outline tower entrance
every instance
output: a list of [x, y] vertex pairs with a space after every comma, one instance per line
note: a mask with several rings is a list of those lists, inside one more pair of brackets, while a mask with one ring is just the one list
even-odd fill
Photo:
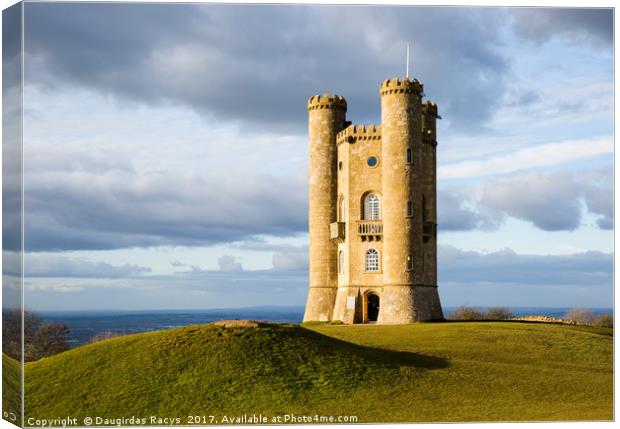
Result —
[[380, 306], [380, 301], [379, 296], [373, 293], [369, 293], [366, 298], [367, 302], [367, 323], [375, 323], [378, 319], [379, 312]]

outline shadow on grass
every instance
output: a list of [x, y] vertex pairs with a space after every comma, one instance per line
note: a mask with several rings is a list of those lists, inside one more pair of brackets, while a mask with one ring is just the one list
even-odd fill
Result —
[[399, 351], [382, 348], [370, 347], [360, 345], [332, 337], [301, 326], [299, 330], [302, 334], [325, 347], [329, 347], [333, 351], [344, 353], [355, 354], [368, 360], [377, 363], [390, 364], [400, 366], [406, 366], [424, 369], [437, 369], [448, 368], [450, 365], [449, 360], [441, 357], [429, 356], [411, 352]]

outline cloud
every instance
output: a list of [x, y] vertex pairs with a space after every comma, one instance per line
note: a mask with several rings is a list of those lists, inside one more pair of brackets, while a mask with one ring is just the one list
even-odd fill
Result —
[[218, 266], [220, 271], [227, 272], [238, 272], [243, 271], [242, 263], [235, 257], [231, 255], [224, 255], [218, 258]]
[[[82, 258], [74, 258], [58, 255], [25, 253], [24, 262], [24, 276], [29, 279], [32, 278], [88, 278], [115, 279], [139, 276], [151, 272], [151, 268], [130, 264], [125, 264], [120, 266], [98, 261], [93, 261]], [[3, 257], [4, 273], [8, 275], [19, 275], [19, 271], [13, 269], [19, 267], [20, 252], [3, 251]]]
[[446, 282], [475, 283], [480, 282], [495, 284], [530, 284], [539, 286], [548, 285], [604, 285], [609, 288], [612, 284], [613, 254], [594, 251], [564, 255], [529, 255], [519, 254], [508, 248], [499, 251], [488, 253], [481, 253], [473, 251], [465, 251], [452, 246], [439, 246], [438, 252], [439, 264], [439, 283]]
[[[302, 269], [285, 271], [276, 269], [233, 271], [209, 270], [191, 270], [165, 275], [134, 276], [120, 279], [102, 279], [31, 278], [26, 286], [29, 304], [34, 308], [81, 309], [140, 308], [232, 308], [261, 305], [303, 305], [307, 296], [308, 276], [307, 266]], [[509, 249], [488, 253], [468, 251], [449, 246], [439, 246], [439, 289], [444, 305], [573, 306], [611, 306], [613, 278], [613, 254], [592, 251], [562, 255], [534, 255], [518, 254]], [[76, 290], [80, 291], [80, 300], [68, 302], [63, 296]]]
[[304, 246], [288, 246], [284, 250], [275, 252], [272, 257], [273, 269], [277, 271], [289, 271], [304, 270], [308, 269], [309, 263], [308, 247]]
[[613, 254], [594, 251], [562, 255], [532, 255], [518, 254], [509, 248], [490, 253], [483, 253], [462, 250], [451, 246], [440, 246], [438, 250], [439, 263], [438, 268], [439, 292], [444, 306], [476, 305], [484, 306], [535, 307], [602, 307], [609, 308], [613, 306]]
[[178, 173], [172, 181], [166, 173], [136, 173], [113, 171], [103, 174], [93, 174], [85, 171], [57, 172], [46, 171], [40, 175], [30, 175], [26, 203], [29, 209], [25, 225], [26, 246], [29, 251], [96, 249], [112, 249], [166, 245], [179, 245], [194, 246], [236, 241], [258, 235], [290, 236], [307, 230], [307, 195], [304, 180], [298, 177], [280, 177], [266, 176], [250, 171], [238, 172], [230, 171], [227, 175], [211, 174]]
[[477, 229], [493, 230], [498, 228], [503, 218], [502, 213], [485, 211], [483, 207], [476, 207], [475, 199], [471, 190], [465, 188], [450, 187], [437, 189], [438, 225], [439, 231], [463, 231]]
[[438, 189], [438, 223], [439, 231], [495, 230], [500, 227], [503, 221], [508, 217], [524, 220], [545, 231], [572, 231], [582, 226], [584, 214], [588, 213], [596, 217], [595, 222], [599, 229], [609, 230], [613, 229], [613, 172], [609, 169], [599, 169], [574, 172], [570, 170], [558, 170], [549, 172], [539, 171], [531, 173], [514, 175], [489, 181], [481, 185], [465, 187], [450, 186]]
[[591, 171], [582, 174], [583, 179], [579, 181], [583, 197], [589, 212], [601, 216], [596, 222], [600, 229], [609, 230], [613, 230], [614, 224], [614, 204], [613, 175], [611, 171], [607, 170], [601, 171]]
[[553, 166], [603, 154], [613, 154], [613, 136], [590, 139], [565, 141], [558, 143], [549, 143], [522, 149], [506, 154], [490, 156], [484, 159], [465, 161], [439, 166], [438, 176], [439, 180], [452, 179], [458, 179], [515, 172], [520, 170]]
[[531, 222], [537, 227], [545, 231], [575, 230], [581, 226], [583, 201], [591, 213], [602, 216], [597, 223], [601, 229], [613, 229], [613, 195], [610, 172], [604, 171], [595, 171], [578, 174], [565, 170], [548, 173], [534, 173], [501, 180], [484, 185], [478, 192], [477, 202], [478, 206], [505, 213], [513, 217]]
[[383, 79], [401, 73], [405, 40], [413, 40], [414, 73], [425, 81], [428, 94], [440, 104], [444, 116], [454, 127], [464, 130], [479, 130], [492, 115], [505, 89], [508, 64], [497, 48], [501, 29], [509, 19], [501, 9], [286, 5], [250, 5], [28, 4], [26, 13], [28, 83], [54, 88], [71, 85], [87, 86], [123, 99], [129, 98], [147, 103], [171, 102], [189, 106], [199, 112], [229, 121], [239, 121], [263, 127], [296, 130], [306, 127], [305, 100], [314, 93], [337, 91], [346, 97], [356, 122], [373, 122], [379, 115], [378, 85]]
[[539, 44], [546, 42], [555, 37], [565, 37], [574, 43], [584, 39], [596, 44], [610, 45], [613, 41], [613, 22], [614, 16], [612, 8], [530, 8], [524, 7], [513, 9], [513, 27], [516, 34], [526, 39]]
[[579, 188], [570, 172], [557, 172], [549, 174], [539, 174], [502, 180], [483, 186], [479, 203], [492, 209], [506, 213], [510, 216], [532, 222], [538, 228], [549, 231], [570, 230], [576, 229], [580, 226], [581, 208]]

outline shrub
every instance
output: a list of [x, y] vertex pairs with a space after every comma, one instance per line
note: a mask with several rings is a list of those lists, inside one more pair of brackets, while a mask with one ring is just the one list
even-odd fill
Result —
[[124, 332], [104, 331], [106, 332], [100, 332], [94, 335], [90, 338], [89, 343], [95, 343], [101, 341], [118, 337], [126, 335]]
[[506, 307], [490, 307], [487, 312], [486, 319], [491, 320], [507, 320], [513, 318], [513, 314], [511, 309]]
[[39, 326], [35, 333], [34, 337], [29, 345], [27, 345], [25, 354], [29, 356], [28, 360], [34, 360], [60, 353], [69, 349], [67, 342], [67, 338], [69, 330], [66, 325], [58, 323], [47, 323]]
[[[24, 361], [32, 361], [58, 353], [68, 349], [67, 341], [68, 329], [66, 325], [57, 323], [43, 323], [40, 317], [34, 312], [27, 310], [23, 310], [23, 325]], [[15, 359], [21, 359], [22, 321], [22, 311], [18, 309], [3, 310], [2, 331], [3, 329], [3, 352]]]
[[579, 325], [590, 325], [594, 322], [594, 317], [591, 311], [581, 308], [570, 309], [565, 315], [564, 318], [566, 320], [572, 321]]
[[448, 318], [450, 320], [459, 320], [463, 321], [472, 320], [482, 320], [486, 318], [483, 313], [479, 308], [461, 306], [456, 309], [452, 312], [450, 314]]
[[593, 323], [595, 326], [604, 327], [613, 327], [613, 316], [609, 314], [602, 314], [594, 319]]

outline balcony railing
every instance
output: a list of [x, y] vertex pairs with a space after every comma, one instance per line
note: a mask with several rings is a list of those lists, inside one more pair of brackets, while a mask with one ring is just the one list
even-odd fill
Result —
[[383, 226], [382, 221], [372, 220], [363, 220], [357, 222], [357, 231], [358, 235], [364, 240], [379, 240], [383, 234]]
[[330, 224], [330, 238], [333, 240], [340, 241], [340, 242], [344, 241], [346, 232], [345, 226], [345, 222], [335, 222]]

